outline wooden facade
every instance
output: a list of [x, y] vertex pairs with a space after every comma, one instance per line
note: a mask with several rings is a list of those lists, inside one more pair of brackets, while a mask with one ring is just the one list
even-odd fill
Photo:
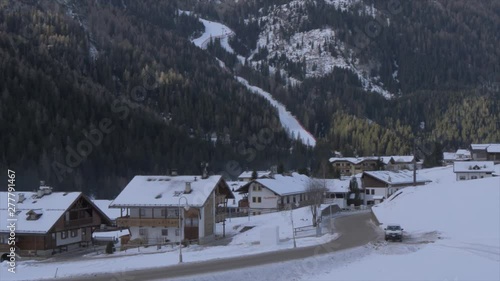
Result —
[[[104, 224], [109, 226], [111, 223], [110, 219], [101, 211], [85, 196], [81, 194], [67, 209], [59, 219], [48, 229], [46, 233], [38, 233], [20, 232], [16, 233], [17, 240], [16, 245], [24, 254], [45, 255], [68, 250], [68, 246], [87, 246], [91, 243], [92, 231]], [[53, 206], [56, 208], [61, 206]]]

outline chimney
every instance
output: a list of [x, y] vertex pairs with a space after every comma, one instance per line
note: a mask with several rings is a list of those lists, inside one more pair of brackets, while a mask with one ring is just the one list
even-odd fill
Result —
[[172, 169], [171, 172], [171, 176], [177, 176], [178, 175], [177, 170], [178, 169]]
[[202, 175], [202, 179], [207, 179], [208, 177], [208, 170], [207, 172], [208, 163], [204, 162], [203, 163], [202, 161], [201, 166], [203, 169]]
[[188, 194], [191, 193], [192, 189], [191, 188], [191, 182], [186, 182], [185, 185], [185, 189], [184, 194]]
[[36, 197], [38, 198], [42, 198], [43, 197], [45, 193], [44, 190], [40, 189], [38, 191], [37, 189], [37, 193]]
[[19, 193], [18, 196], [18, 203], [23, 203], [26, 198], [25, 197], [24, 193]]
[[197, 177], [195, 175], [194, 180], [195, 181], [197, 181]]

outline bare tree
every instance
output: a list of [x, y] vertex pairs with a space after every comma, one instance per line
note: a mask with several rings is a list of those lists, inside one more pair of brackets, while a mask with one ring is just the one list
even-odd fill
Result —
[[318, 210], [323, 201], [326, 191], [326, 187], [324, 186], [324, 182], [316, 179], [311, 179], [308, 184], [306, 188], [306, 192], [305, 194], [310, 207], [313, 219], [313, 226], [317, 226], [318, 220]]

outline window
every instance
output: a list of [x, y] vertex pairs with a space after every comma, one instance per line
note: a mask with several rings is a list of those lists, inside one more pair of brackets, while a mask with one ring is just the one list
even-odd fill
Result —
[[61, 234], [61, 239], [66, 239], [68, 235], [68, 232], [66, 231], [62, 231]]
[[198, 218], [187, 218], [186, 222], [186, 226], [193, 227], [197, 227], [198, 225]]
[[374, 195], [375, 192], [374, 191], [376, 190], [372, 189], [371, 190], [371, 195]]
[[262, 199], [261, 201], [262, 198], [261, 197], [257, 197], [257, 202], [260, 203], [261, 203]]
[[289, 196], [285, 197], [287, 198], [287, 204], [291, 203], [290, 202], [290, 197]]
[[139, 231], [139, 235], [142, 236], [143, 236], [147, 235], [147, 229], [143, 228], [140, 228]]
[[471, 176], [471, 179], [477, 179], [477, 176]]
[[175, 231], [175, 236], [179, 236], [180, 235], [180, 231], [181, 230], [177, 229]]
[[368, 189], [366, 189], [365, 192], [365, 194], [369, 195], [370, 194], [370, 190]]
[[256, 203], [256, 197], [252, 197], [252, 202], [255, 203]]
[[297, 197], [293, 196], [293, 203], [296, 203], [296, 198]]
[[461, 180], [465, 180], [467, 178], [464, 176], [460, 176], [459, 179]]
[[140, 208], [140, 216], [145, 216], [145, 209], [144, 208]]
[[167, 217], [170, 218], [178, 218], [179, 216], [179, 212], [178, 208], [171, 208], [167, 210]]
[[161, 232], [162, 234], [160, 235], [164, 236], [168, 236], [168, 229], [162, 229]]
[[71, 230], [70, 234], [72, 238], [73, 237], [76, 237], [78, 234], [78, 230]]
[[165, 217], [167, 212], [166, 213], [166, 209], [161, 209], [161, 216], [164, 217]]

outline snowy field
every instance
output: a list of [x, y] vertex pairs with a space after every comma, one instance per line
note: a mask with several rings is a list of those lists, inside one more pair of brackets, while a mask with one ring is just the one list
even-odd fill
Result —
[[298, 261], [294, 261], [215, 274], [195, 276], [183, 280], [315, 280], [432, 280], [500, 280], [500, 177], [460, 182], [456, 182], [452, 166], [422, 170], [422, 175], [436, 182], [425, 186], [407, 188], [399, 195], [387, 200], [373, 209], [381, 223], [400, 223], [405, 230], [404, 242], [386, 242], [382, 240], [371, 243], [365, 246]]
[[[166, 246], [159, 250], [155, 247], [130, 249], [125, 252], [117, 252], [111, 255], [103, 254], [90, 254], [78, 259], [63, 262], [50, 260], [44, 261], [22, 260], [17, 262], [16, 274], [7, 273], [8, 266], [6, 262], [1, 264], [0, 271], [1, 280], [30, 280], [53, 279], [57, 277], [75, 276], [96, 273], [106, 273], [165, 266], [178, 264], [179, 247]], [[227, 246], [205, 246], [193, 245], [183, 249], [183, 262], [190, 262], [201, 261], [240, 256], [293, 248], [291, 221], [290, 211], [281, 212], [247, 217], [231, 218], [226, 225], [226, 235], [232, 237], [232, 241]], [[260, 246], [261, 231], [275, 226], [279, 226], [279, 243], [274, 246]], [[296, 227], [311, 225], [312, 216], [309, 207], [293, 210], [294, 223]], [[297, 247], [302, 247], [326, 243], [336, 238], [336, 235], [326, 234], [320, 237], [307, 237], [297, 238]], [[222, 225], [217, 223], [217, 233], [222, 234]], [[245, 228], [250, 230], [239, 232]]]
[[[299, 121], [285, 108], [285, 106], [274, 99], [271, 94], [257, 87], [250, 85], [247, 80], [240, 77], [235, 77], [239, 82], [245, 86], [252, 92], [264, 97], [274, 106], [278, 109], [280, 121], [283, 127], [287, 129], [290, 135], [296, 139], [300, 139], [304, 144], [315, 147], [316, 141], [312, 134], [303, 128]], [[220, 38], [222, 47], [230, 53], [234, 53], [234, 50], [230, 46], [228, 42], [229, 37], [234, 34], [230, 28], [220, 23], [209, 21], [201, 18], [199, 19], [205, 27], [205, 32], [199, 37], [191, 41], [196, 45], [204, 50], [212, 38]], [[225, 67], [223, 62], [219, 60], [220, 67]], [[240, 56], [239, 57], [240, 61], [245, 59]], [[189, 13], [185, 11], [180, 12]]]

